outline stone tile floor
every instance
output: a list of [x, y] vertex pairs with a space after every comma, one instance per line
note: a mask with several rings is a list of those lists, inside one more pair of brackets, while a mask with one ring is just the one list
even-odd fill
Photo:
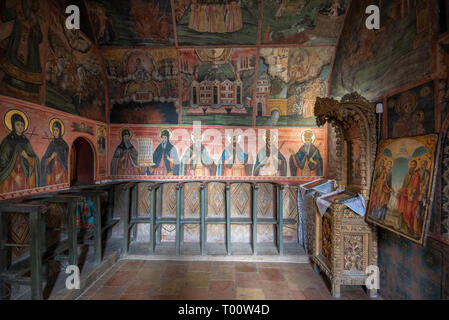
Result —
[[[120, 260], [112, 267], [96, 282], [81, 295], [78, 299], [89, 300], [213, 300], [219, 299], [228, 300], [238, 299], [265, 300], [312, 300], [333, 299], [326, 283], [322, 276], [314, 272], [310, 264], [257, 262], [185, 261], [155, 261], [133, 260]], [[365, 300], [370, 299], [361, 286], [342, 286], [340, 299], [359, 300]]]

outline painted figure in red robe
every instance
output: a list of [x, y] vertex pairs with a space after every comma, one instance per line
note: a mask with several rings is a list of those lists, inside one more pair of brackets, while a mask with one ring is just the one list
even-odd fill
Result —
[[413, 160], [409, 162], [409, 170], [405, 176], [403, 182], [402, 188], [399, 189], [398, 194], [398, 211], [399, 217], [403, 217], [403, 220], [412, 234], [416, 234], [417, 232], [415, 225], [415, 217], [417, 213], [419, 206], [420, 182], [420, 175], [417, 169], [417, 160]]

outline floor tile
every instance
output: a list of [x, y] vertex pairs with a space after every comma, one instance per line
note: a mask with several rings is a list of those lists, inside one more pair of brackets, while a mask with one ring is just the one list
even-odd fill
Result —
[[262, 288], [245, 288], [237, 287], [236, 292], [236, 298], [239, 300], [261, 300], [265, 299], [265, 296]]
[[[246, 299], [255, 300], [312, 300], [333, 299], [324, 276], [314, 272], [310, 265], [306, 264], [282, 263], [268, 263], [200, 261], [191, 262], [181, 261], [159, 261], [123, 260], [118, 262], [109, 270], [92, 286], [79, 297], [80, 300], [160, 300], [221, 300], [242, 300]], [[341, 286], [341, 300], [366, 300], [370, 299], [361, 286]]]
[[261, 279], [271, 281], [284, 281], [285, 279], [280, 270], [275, 268], [264, 268], [259, 270], [260, 275]]
[[245, 263], [241, 262], [235, 264], [235, 271], [238, 272], [257, 272], [257, 266], [253, 263]]
[[220, 298], [224, 299], [233, 298], [235, 297], [235, 285], [234, 281], [210, 281], [208, 295], [209, 298]]
[[212, 270], [210, 278], [214, 280], [227, 280], [234, 281], [235, 279], [235, 269], [233, 265], [220, 265]]
[[132, 281], [133, 281], [136, 274], [135, 272], [131, 271], [118, 271], [103, 285], [106, 286], [124, 286], [128, 284]]

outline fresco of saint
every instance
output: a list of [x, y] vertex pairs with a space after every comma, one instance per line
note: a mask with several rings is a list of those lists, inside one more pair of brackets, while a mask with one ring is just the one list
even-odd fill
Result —
[[233, 135], [231, 143], [231, 137], [226, 137], [229, 143], [222, 153], [221, 158], [220, 156], [217, 172], [217, 176], [247, 176], [246, 171], [244, 166], [248, 164], [249, 160], [248, 154], [243, 151], [239, 144], [241, 137], [240, 135]]
[[50, 143], [41, 161], [41, 186], [46, 186], [59, 184], [68, 182], [68, 163], [69, 147], [62, 137], [64, 134], [64, 123], [59, 119], [55, 118], [50, 121], [49, 129], [54, 138]]
[[385, 220], [387, 211], [387, 206], [390, 200], [391, 193], [394, 193], [394, 189], [392, 187], [392, 175], [391, 170], [393, 165], [393, 161], [388, 159], [388, 160], [381, 163], [381, 167], [377, 168], [373, 178], [373, 182], [374, 188], [370, 201], [370, 206], [369, 211], [372, 217], [379, 220]]
[[179, 176], [179, 166], [180, 164], [177, 150], [175, 146], [171, 144], [172, 130], [163, 128], [159, 132], [159, 138], [161, 142], [156, 149], [153, 154], [153, 160], [154, 164], [149, 168], [149, 175], [158, 175]]
[[116, 149], [112, 160], [111, 161], [111, 175], [140, 175], [140, 169], [137, 162], [138, 158], [138, 153], [137, 151], [130, 141], [132, 137], [132, 133], [131, 129], [127, 128], [122, 128], [120, 131], [121, 142]]
[[290, 164], [291, 176], [323, 176], [323, 160], [320, 153], [319, 148], [313, 144], [316, 138], [315, 134], [311, 130], [307, 130], [303, 132], [301, 137], [303, 144], [300, 148], [295, 154], [293, 150], [289, 150], [291, 154], [290, 159]]
[[29, 121], [26, 115], [22, 112], [18, 110], [10, 110], [5, 114], [4, 121], [7, 128], [10, 132], [3, 140], [0, 145], [0, 193], [5, 193], [38, 187], [39, 181], [39, 161], [27, 137], [24, 136], [24, 132], [28, 129]]
[[38, 96], [42, 82], [42, 71], [40, 57], [39, 46], [43, 39], [38, 17], [39, 1], [24, 0], [18, 1], [16, 6], [6, 9], [5, 0], [0, 0], [0, 7], [1, 17], [4, 22], [9, 21], [14, 21], [6, 52], [6, 59], [1, 63], [1, 68], [5, 74], [3, 81], [10, 90], [19, 91], [23, 94], [36, 97]]
[[409, 229], [410, 233], [415, 234], [417, 233], [415, 220], [419, 203], [419, 199], [421, 183], [420, 179], [421, 179], [420, 175], [417, 169], [417, 161], [412, 159], [409, 163], [409, 170], [405, 176], [403, 180], [402, 188], [399, 189], [397, 198], [398, 200], [398, 211], [399, 215], [405, 223]]
[[277, 137], [268, 130], [264, 134], [264, 138], [265, 146], [258, 152], [254, 169], [253, 176], [287, 176], [287, 163], [285, 157], [281, 153], [276, 145]]
[[216, 176], [216, 166], [206, 147], [201, 143], [204, 139], [203, 134], [199, 133], [192, 133], [191, 136], [192, 144], [185, 152], [181, 160], [181, 171], [180, 175], [185, 176]]

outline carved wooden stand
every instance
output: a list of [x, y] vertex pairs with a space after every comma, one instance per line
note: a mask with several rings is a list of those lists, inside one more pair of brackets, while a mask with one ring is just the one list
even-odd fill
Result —
[[[316, 271], [320, 270], [331, 280], [332, 292], [333, 297], [340, 297], [340, 285], [364, 285], [367, 278], [365, 271], [368, 265], [377, 265], [377, 231], [375, 227], [366, 223], [363, 217], [357, 214], [342, 204], [331, 204], [323, 218], [315, 206], [315, 220], [314, 245], [312, 259]], [[337, 180], [338, 188], [362, 194], [368, 204], [369, 191], [376, 150], [376, 121], [374, 109], [367, 100], [355, 92], [344, 96], [340, 102], [329, 98], [317, 98], [315, 105], [315, 114], [319, 127], [328, 121], [335, 132], [337, 138], [335, 150], [329, 150], [337, 155], [341, 160], [334, 171], [337, 176], [328, 178]], [[361, 166], [355, 172], [351, 155], [354, 142], [360, 145], [355, 153], [360, 156], [356, 163]], [[377, 290], [373, 289], [369, 291], [370, 298], [376, 296]]]

